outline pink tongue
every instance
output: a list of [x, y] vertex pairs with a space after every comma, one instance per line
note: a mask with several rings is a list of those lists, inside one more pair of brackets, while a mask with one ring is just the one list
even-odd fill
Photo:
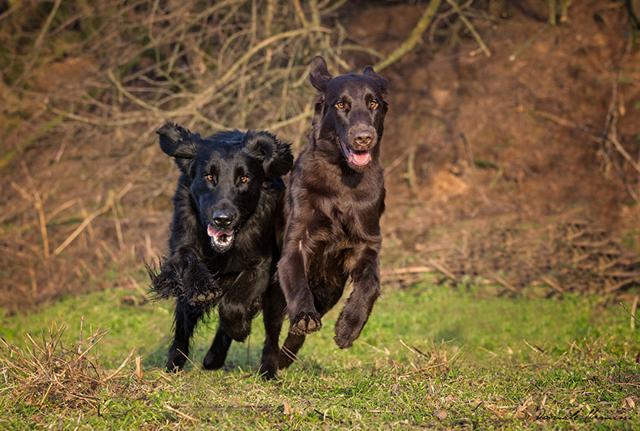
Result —
[[369, 163], [371, 159], [371, 156], [369, 152], [364, 152], [366, 153], [351, 153], [350, 156], [352, 163], [358, 166], [363, 166]]
[[207, 228], [207, 232], [210, 237], [213, 237], [220, 232], [218, 230], [214, 228], [211, 224], [208, 224]]
[[229, 235], [233, 234], [231, 230], [220, 230], [216, 228], [211, 224], [207, 224], [207, 233], [211, 238], [218, 237], [225, 235]]

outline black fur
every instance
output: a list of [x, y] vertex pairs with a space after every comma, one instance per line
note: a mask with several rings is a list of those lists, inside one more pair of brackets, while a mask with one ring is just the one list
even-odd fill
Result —
[[158, 130], [161, 149], [174, 159], [181, 173], [173, 200], [174, 212], [169, 241], [169, 256], [161, 263], [159, 273], [151, 269], [152, 291], [160, 298], [176, 298], [174, 339], [169, 350], [167, 368], [173, 370], [182, 368], [188, 357], [190, 338], [199, 320], [217, 304], [220, 318], [219, 325], [214, 341], [204, 360], [204, 367], [208, 369], [221, 368], [232, 340], [243, 341], [249, 334], [251, 320], [260, 309], [263, 295], [273, 281], [278, 253], [274, 234], [274, 215], [281, 203], [284, 187], [281, 177], [291, 169], [293, 159], [289, 145], [281, 142], [273, 135], [266, 132], [221, 132], [205, 139], [175, 124], [168, 123]]
[[[379, 276], [379, 253], [381, 242], [379, 219], [384, 209], [384, 194], [383, 170], [379, 162], [380, 145], [387, 106], [385, 99], [387, 81], [368, 67], [360, 74], [350, 74], [332, 77], [322, 57], [316, 57], [311, 64], [310, 81], [318, 91], [310, 140], [297, 159], [287, 185], [284, 211], [282, 256], [278, 264], [278, 276], [281, 289], [275, 284], [265, 296], [263, 311], [266, 331], [261, 370], [267, 378], [275, 377], [277, 369], [290, 365], [304, 341], [306, 334], [320, 329], [320, 318], [335, 305], [343, 294], [346, 282], [350, 277], [354, 287], [336, 324], [334, 341], [341, 348], [350, 347], [364, 326], [380, 291]], [[284, 316], [285, 300], [291, 326], [281, 351], [277, 346]]]

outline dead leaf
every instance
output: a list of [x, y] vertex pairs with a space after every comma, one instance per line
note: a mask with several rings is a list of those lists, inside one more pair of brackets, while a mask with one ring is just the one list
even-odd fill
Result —
[[286, 401], [285, 400], [282, 406], [282, 410], [284, 415], [290, 415], [292, 414], [292, 410], [290, 404]]
[[634, 400], [633, 397], [629, 396], [624, 399], [624, 404], [630, 408], [631, 410], [635, 409], [636, 405]]
[[447, 417], [447, 413], [445, 410], [441, 409], [439, 410], [438, 410], [433, 414], [440, 420], [445, 420]]

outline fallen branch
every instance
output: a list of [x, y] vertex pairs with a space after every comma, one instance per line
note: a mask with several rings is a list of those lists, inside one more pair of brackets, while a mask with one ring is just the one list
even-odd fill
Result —
[[431, 266], [443, 274], [448, 278], [457, 283], [458, 281], [457, 277], [449, 270], [442, 264], [432, 259], [431, 258], [428, 262]]
[[420, 41], [422, 35], [431, 22], [439, 7], [441, 2], [440, 0], [431, 0], [415, 28], [412, 31], [409, 37], [395, 50], [383, 60], [377, 63], [374, 67], [378, 71], [382, 70], [395, 63], [416, 46]]
[[409, 267], [386, 270], [381, 271], [381, 277], [387, 277], [407, 275], [427, 273], [433, 272], [433, 268], [426, 266], [412, 266], [414, 267]]
[[498, 274], [493, 274], [491, 278], [498, 283], [504, 287], [508, 290], [514, 293], [518, 293], [519, 291], [511, 284]]

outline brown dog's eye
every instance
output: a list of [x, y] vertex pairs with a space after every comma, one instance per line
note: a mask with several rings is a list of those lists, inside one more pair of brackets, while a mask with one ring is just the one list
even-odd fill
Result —
[[213, 175], [209, 174], [207, 175], [205, 175], [205, 180], [211, 183], [215, 182], [214, 181], [214, 179]]
[[249, 182], [250, 178], [248, 176], [244, 175], [241, 175], [239, 179], [241, 184], [247, 184]]
[[344, 102], [340, 101], [335, 104], [335, 107], [339, 110], [344, 110], [346, 108], [346, 104]]
[[373, 100], [368, 103], [369, 110], [375, 110], [379, 107], [379, 103], [376, 101]]

